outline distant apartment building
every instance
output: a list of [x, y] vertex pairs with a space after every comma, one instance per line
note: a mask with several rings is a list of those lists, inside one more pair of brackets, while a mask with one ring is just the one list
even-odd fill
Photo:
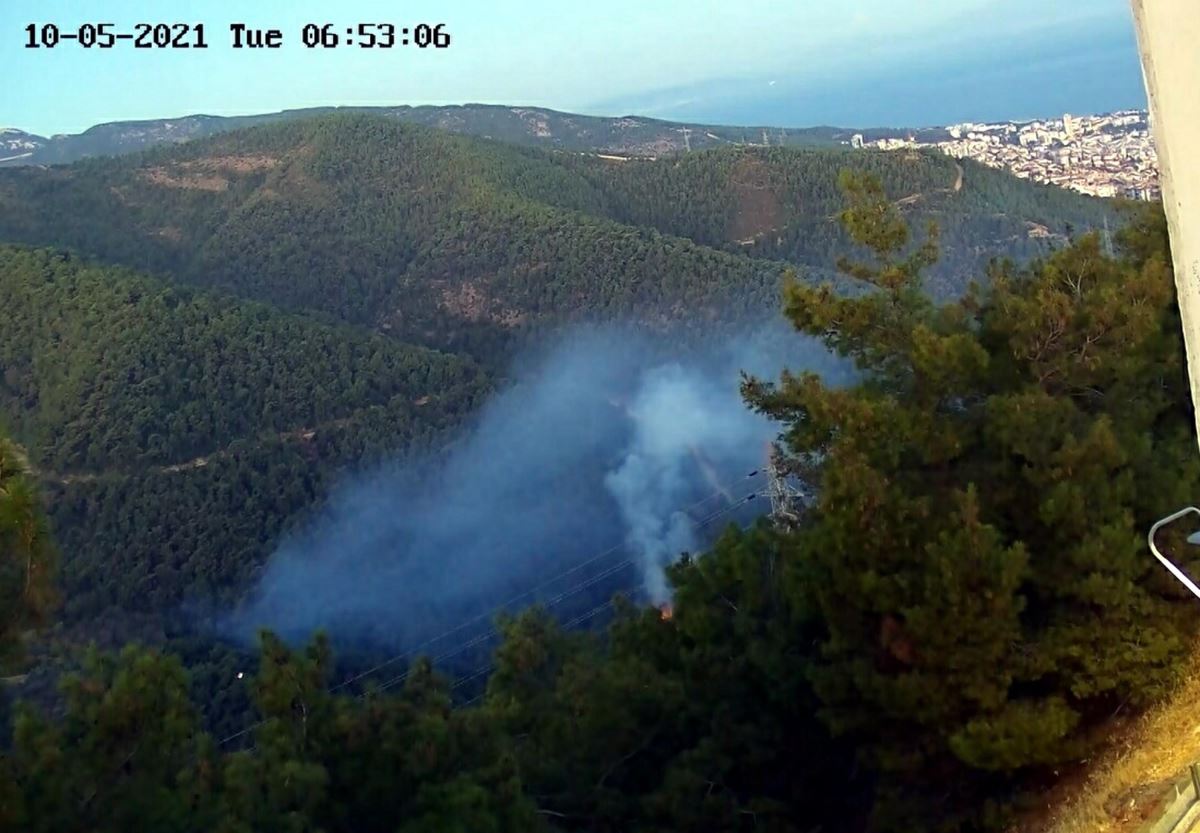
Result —
[[955, 158], [968, 158], [990, 166], [1007, 170], [1020, 177], [1067, 188], [1095, 196], [1154, 200], [1160, 196], [1158, 162], [1150, 131], [1149, 115], [1142, 111], [1124, 111], [1095, 117], [1064, 114], [1062, 118], [1026, 122], [966, 123], [949, 126], [944, 133], [949, 139], [921, 142], [911, 137], [906, 140], [890, 139], [862, 142], [862, 134], [854, 134], [851, 145], [889, 149], [908, 147], [933, 147]]

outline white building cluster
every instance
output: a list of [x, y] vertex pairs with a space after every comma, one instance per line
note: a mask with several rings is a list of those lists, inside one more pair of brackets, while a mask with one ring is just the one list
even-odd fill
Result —
[[1051, 184], [1102, 197], [1122, 196], [1137, 199], [1156, 199], [1160, 195], [1157, 157], [1150, 133], [1147, 113], [1143, 111], [1123, 111], [1099, 116], [1064, 116], [1060, 119], [1018, 122], [956, 124], [946, 128], [947, 139], [933, 142], [891, 138], [865, 142], [865, 146], [887, 149], [906, 147], [933, 146], [955, 158], [969, 158], [990, 166], [1008, 170], [1020, 177]]

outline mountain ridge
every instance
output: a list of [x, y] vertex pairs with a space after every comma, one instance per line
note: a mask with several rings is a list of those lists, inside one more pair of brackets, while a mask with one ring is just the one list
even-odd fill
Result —
[[64, 247], [109, 262], [352, 324], [365, 325], [434, 347], [495, 355], [480, 344], [554, 321], [633, 314], [644, 323], [727, 318], [773, 310], [781, 275], [790, 266], [812, 280], [834, 277], [838, 257], [853, 253], [837, 230], [838, 172], [849, 165], [878, 174], [919, 226], [935, 219], [941, 227], [947, 257], [930, 278], [938, 295], [954, 294], [983, 272], [984, 253], [1026, 258], [1047, 252], [1049, 243], [1069, 229], [1098, 227], [1112, 210], [1108, 204], [930, 153], [798, 148], [723, 147], [655, 160], [614, 161], [600, 156], [518, 146], [360, 114], [335, 115], [255, 127], [121, 157], [85, 160], [68, 167], [21, 167], [0, 171], [0, 239], [31, 245]]
[[[830, 146], [848, 142], [859, 129], [823, 125], [801, 128], [783, 128], [766, 125], [744, 126], [678, 122], [641, 116], [593, 116], [531, 106], [468, 103], [456, 105], [337, 106], [294, 109], [272, 113], [229, 116], [194, 114], [178, 117], [101, 123], [76, 134], [57, 134], [47, 137], [8, 127], [0, 133], [0, 167], [67, 163], [98, 155], [120, 155], [162, 144], [173, 144], [252, 126], [337, 113], [361, 113], [530, 146], [643, 155], [658, 155], [737, 144], [764, 144], [794, 146]], [[929, 137], [946, 133], [940, 128], [877, 128], [870, 133], [881, 138], [914, 134]]]

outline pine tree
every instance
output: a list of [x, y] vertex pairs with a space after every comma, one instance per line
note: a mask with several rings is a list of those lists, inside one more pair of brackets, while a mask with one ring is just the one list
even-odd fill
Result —
[[20, 653], [19, 637], [24, 630], [43, 623], [57, 602], [53, 582], [56, 563], [56, 555], [38, 495], [28, 474], [28, 465], [13, 444], [0, 434], [0, 671]]
[[747, 378], [743, 392], [755, 409], [787, 423], [783, 438], [797, 470], [813, 472], [818, 503], [797, 536], [803, 581], [793, 582], [800, 604], [816, 605], [825, 630], [809, 674], [829, 727], [859, 744], [896, 794], [925, 796], [953, 827], [954, 781], [966, 772], [1008, 774], [1078, 756], [1080, 728], [1101, 707], [1146, 700], [1163, 691], [1182, 652], [1180, 611], [1144, 553], [1144, 528], [1200, 486], [1169, 265], [1154, 218], [1139, 218], [1126, 236], [1123, 258], [1107, 259], [1091, 235], [1025, 269], [994, 263], [987, 291], [976, 288], [954, 302], [936, 306], [921, 291], [921, 271], [936, 258], [936, 230], [914, 245], [900, 211], [871, 178], [846, 173], [841, 181], [849, 202], [840, 219], [853, 240], [874, 254], [873, 262], [839, 265], [861, 288], [847, 295], [793, 281], [786, 288], [786, 312], [796, 327], [856, 362], [862, 381], [850, 388], [833, 388], [811, 373], [785, 374], [777, 384]]
[[116, 833], [133, 829], [191, 831], [210, 830], [215, 807], [203, 774], [208, 768], [210, 746], [199, 731], [196, 712], [188, 698], [186, 675], [177, 658], [130, 646], [117, 657], [92, 653], [81, 673], [67, 677], [62, 684], [66, 714], [53, 721], [24, 706], [16, 722], [11, 759], [0, 759], [0, 770], [7, 764], [20, 803], [11, 805], [8, 820], [0, 801], [0, 819], [27, 833], [58, 833], [91, 831]]

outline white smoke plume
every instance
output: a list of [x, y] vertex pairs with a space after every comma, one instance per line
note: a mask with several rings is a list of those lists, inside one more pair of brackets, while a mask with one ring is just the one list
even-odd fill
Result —
[[[615, 329], [581, 329], [516, 362], [510, 385], [492, 398], [447, 454], [435, 460], [393, 464], [345, 478], [319, 514], [278, 547], [248, 602], [228, 618], [227, 628], [246, 637], [262, 626], [301, 640], [320, 627], [339, 637], [385, 645], [410, 644], [459, 621], [491, 610], [532, 587], [547, 586], [522, 598], [518, 606], [552, 599], [629, 557], [638, 569], [619, 572], [589, 590], [590, 602], [621, 589], [661, 602], [669, 596], [662, 569], [684, 551], [700, 551], [727, 520], [745, 521], [764, 510], [765, 501], [746, 502], [746, 473], [762, 467], [763, 445], [778, 429], [748, 409], [739, 395], [739, 370], [771, 378], [784, 366], [844, 375], [847, 370], [818, 345], [774, 325], [702, 350], [673, 350]], [[611, 548], [613, 555], [579, 570], [558, 584], [546, 581]], [[705, 515], [730, 506], [730, 499], [743, 506], [712, 524], [702, 525]]]
[[719, 461], [727, 472], [757, 465], [752, 457], [775, 432], [770, 423], [750, 412], [737, 396], [730, 396], [730, 388], [736, 377], [723, 379], [677, 363], [646, 370], [630, 410], [633, 433], [620, 464], [605, 476], [605, 484], [616, 501], [627, 529], [625, 539], [630, 551], [639, 559], [647, 594], [654, 603], [667, 602], [668, 592], [663, 569], [683, 552], [696, 550], [701, 544], [695, 518], [680, 508], [699, 485], [725, 491], [713, 461]]

